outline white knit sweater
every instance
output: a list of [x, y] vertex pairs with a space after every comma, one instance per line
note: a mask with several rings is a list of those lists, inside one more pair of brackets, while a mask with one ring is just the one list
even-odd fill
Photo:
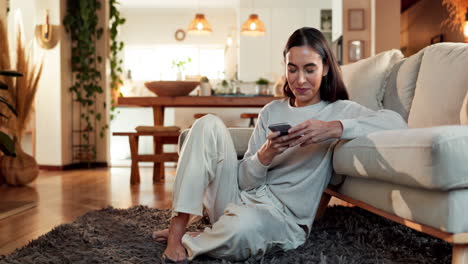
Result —
[[269, 166], [265, 166], [258, 161], [257, 152], [265, 142], [267, 135], [272, 132], [267, 128], [270, 124], [286, 122], [293, 126], [310, 119], [328, 121], [339, 120], [343, 126], [343, 133], [341, 139], [351, 139], [366, 135], [372, 132], [382, 130], [407, 128], [407, 124], [398, 113], [388, 110], [373, 111], [352, 101], [341, 100], [331, 103], [324, 101], [311, 105], [302, 107], [292, 107], [287, 99], [272, 101], [261, 110], [256, 127], [249, 141], [248, 149], [244, 157], [239, 163], [239, 170], [238, 177], [240, 189], [254, 195], [256, 190], [264, 186], [282, 203], [285, 213], [293, 218], [298, 224], [307, 226], [309, 231], [313, 222], [321, 196], [329, 181], [332, 173], [332, 158], [333, 148], [339, 140], [330, 140], [318, 144], [314, 144], [304, 147], [296, 146], [288, 149], [281, 154], [275, 157]]

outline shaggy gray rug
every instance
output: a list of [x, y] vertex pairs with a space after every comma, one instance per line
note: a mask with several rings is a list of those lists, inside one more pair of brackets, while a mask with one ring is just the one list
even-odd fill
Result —
[[[360, 209], [336, 206], [328, 209], [324, 217], [315, 223], [311, 234], [307, 242], [297, 249], [286, 252], [276, 250], [267, 254], [261, 262], [266, 263], [341, 263], [351, 264], [356, 263], [450, 263], [452, 249], [448, 243], [425, 235]], [[60, 225], [48, 233], [31, 242], [26, 246], [7, 256], [0, 256], [0, 263], [163, 263], [160, 256], [166, 245], [152, 241], [151, 234], [153, 230], [168, 227], [169, 210], [152, 209], [144, 206], [137, 206], [126, 210], [110, 208], [90, 212], [78, 218], [73, 223]], [[191, 263], [228, 263], [228, 262], [201, 256]], [[200, 222], [190, 227], [191, 230], [201, 229], [204, 225]], [[243, 263], [253, 263], [256, 261], [249, 260]]]

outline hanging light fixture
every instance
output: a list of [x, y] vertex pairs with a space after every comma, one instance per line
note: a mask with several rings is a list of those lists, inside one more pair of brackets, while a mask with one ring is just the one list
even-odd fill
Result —
[[200, 13], [196, 13], [195, 17], [191, 22], [188, 28], [188, 32], [190, 33], [201, 34], [208, 34], [212, 33], [212, 29], [211, 26], [205, 17], [205, 15]]
[[[241, 34], [249, 36], [261, 36], [265, 35], [265, 31], [266, 32], [264, 23], [260, 20], [257, 14], [253, 13], [249, 15], [249, 17], [243, 24], [241, 28]], [[252, 7], [253, 10], [255, 10], [255, 4], [254, 0], [253, 0]]]
[[265, 35], [265, 31], [266, 32], [264, 23], [260, 20], [257, 14], [251, 14], [248, 20], [244, 22], [244, 23], [241, 28], [241, 33], [248, 36], [261, 36]]
[[231, 34], [230, 33], [227, 37], [226, 41], [226, 45], [229, 47], [232, 46], [233, 42], [233, 39]]

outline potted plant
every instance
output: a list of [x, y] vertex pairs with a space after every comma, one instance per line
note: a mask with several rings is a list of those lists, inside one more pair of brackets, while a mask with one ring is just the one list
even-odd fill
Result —
[[[0, 130], [0, 156], [2, 153], [7, 156], [16, 157], [15, 144], [12, 138], [6, 133]], [[16, 115], [17, 113], [13, 106], [2, 96], [0, 96], [0, 101], [3, 105], [2, 108], [7, 107], [9, 111]], [[22, 76], [21, 74], [16, 72], [0, 71], [0, 76]], [[2, 118], [0, 121], [0, 129], [5, 128], [3, 123], [5, 119], [9, 119], [10, 117], [0, 111], [0, 117]], [[7, 90], [8, 88], [7, 83], [0, 80], [0, 90]], [[5, 181], [4, 177], [0, 174], [0, 185], [4, 183]], [[0, 158], [1, 160], [1, 155]]]
[[[16, 152], [16, 156], [3, 156], [0, 160], [0, 171], [2, 176], [7, 183], [13, 185], [24, 185], [36, 179], [39, 173], [38, 165], [34, 158], [23, 151], [21, 147], [21, 139], [24, 133], [33, 109], [33, 104], [38, 84], [42, 69], [42, 66], [32, 65], [32, 56], [28, 56], [21, 35], [21, 28], [19, 28], [16, 43], [16, 72], [6, 71], [2, 75], [10, 75], [10, 78], [3, 78], [3, 87], [7, 86], [8, 90], [2, 91], [2, 95], [10, 99], [9, 109], [16, 109], [16, 115], [8, 119], [6, 123], [2, 123], [2, 127], [6, 129], [12, 134], [14, 147]], [[9, 54], [8, 41], [6, 31], [2, 21], [0, 21], [0, 57], [3, 59], [0, 65], [1, 68], [11, 68]], [[24, 75], [20, 78], [12, 81], [11, 77], [21, 76], [20, 72]]]
[[211, 90], [212, 88], [210, 82], [209, 84], [209, 80], [206, 76], [202, 76], [200, 79], [200, 96], [210, 96], [211, 94]]
[[263, 78], [259, 78], [255, 83], [256, 83], [256, 93], [259, 95], [269, 95], [269, 82], [267, 79]]
[[176, 59], [172, 60], [172, 66], [173, 68], [177, 68], [177, 80], [182, 80], [184, 79], [184, 75], [183, 74], [186, 69], [186, 64], [191, 63], [192, 59], [189, 57], [185, 60], [180, 60]]
[[[16, 155], [13, 139], [6, 133], [0, 130], [0, 150], [3, 154], [8, 156], [15, 157]], [[18, 115], [15, 109], [6, 99], [6, 98], [0, 95], [0, 103], [7, 107], [9, 111], [13, 113], [16, 117]], [[9, 71], [0, 71], [0, 76], [7, 76], [18, 77], [23, 75], [17, 72]], [[8, 84], [0, 79], [0, 90], [8, 90]], [[5, 114], [0, 112], [0, 117], [3, 119], [0, 123], [0, 127], [4, 127], [3, 123], [5, 119], [11, 118]]]

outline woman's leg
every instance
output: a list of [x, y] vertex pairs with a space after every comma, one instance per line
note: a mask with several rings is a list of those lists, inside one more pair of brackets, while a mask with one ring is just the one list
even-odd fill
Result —
[[259, 259], [275, 245], [285, 250], [293, 249], [304, 243], [306, 235], [303, 229], [292, 220], [281, 213], [278, 209], [271, 205], [262, 204], [256, 205], [243, 205], [229, 204], [225, 210], [224, 214], [211, 228], [207, 228], [197, 236], [193, 237], [186, 234], [182, 237], [182, 242], [188, 252], [189, 259], [192, 259], [199, 255], [206, 254], [212, 257], [226, 259], [232, 261], [240, 261], [252, 258]]
[[230, 134], [223, 122], [217, 116], [207, 115], [194, 123], [181, 151], [174, 185], [173, 204], [173, 216], [169, 230], [168, 244], [164, 254], [171, 259], [180, 260], [180, 253], [183, 248], [181, 242], [190, 215], [202, 215], [203, 204], [207, 209], [211, 222], [215, 222], [222, 214], [228, 203], [239, 203], [240, 199], [237, 177], [238, 160]]

